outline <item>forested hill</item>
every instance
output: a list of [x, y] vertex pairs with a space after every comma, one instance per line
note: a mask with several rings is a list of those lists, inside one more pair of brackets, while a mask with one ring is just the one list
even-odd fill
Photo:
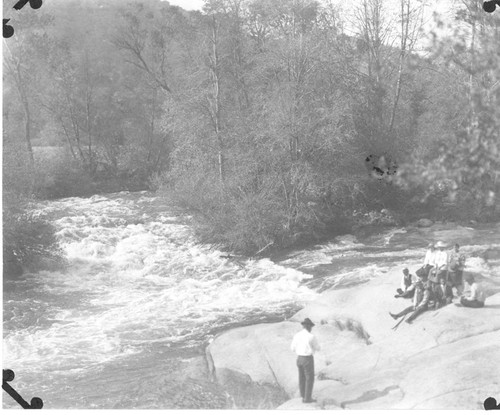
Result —
[[46, 0], [39, 11], [26, 7], [10, 16], [17, 34], [4, 42], [4, 197], [7, 246], [18, 246], [16, 221], [30, 197], [51, 198], [147, 187], [196, 212], [203, 240], [251, 254], [349, 229], [359, 216], [387, 209], [399, 223], [434, 214], [445, 219], [495, 220], [498, 216], [499, 165], [499, 13], [486, 14], [477, 1], [465, 0], [457, 7], [456, 30], [435, 38], [430, 51], [416, 55], [415, 47], [422, 35], [423, 5], [418, 0], [399, 0], [396, 20], [387, 17], [387, 4], [382, 0], [363, 0], [349, 19], [333, 5], [312, 0], [207, 0], [203, 11], [187, 11], [157, 0], [123, 2], [118, 0], [68, 1]]

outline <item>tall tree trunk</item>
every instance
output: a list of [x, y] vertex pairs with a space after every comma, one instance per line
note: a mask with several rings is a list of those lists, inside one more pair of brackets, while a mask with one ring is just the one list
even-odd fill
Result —
[[405, 13], [405, 0], [401, 0], [401, 41], [399, 58], [398, 69], [398, 73], [395, 92], [391, 113], [390, 121], [389, 126], [389, 131], [392, 131], [394, 123], [396, 111], [401, 91], [401, 84], [403, 72], [404, 63], [406, 56], [406, 50], [408, 38], [410, 15], [410, 0], [406, 0], [406, 16]]
[[25, 140], [31, 165], [34, 166], [34, 156], [31, 141], [31, 114], [29, 102], [25, 85], [23, 81], [19, 62], [16, 65], [16, 72], [14, 75], [15, 83], [22, 103], [25, 119]]
[[476, 37], [477, 31], [477, 8], [473, 3], [471, 13], [471, 23], [472, 27], [471, 40], [471, 46], [470, 50], [471, 56], [469, 72], [469, 89], [468, 93], [469, 97], [469, 106], [471, 110], [472, 114], [471, 119], [471, 123], [469, 127], [471, 132], [476, 127], [478, 123], [473, 96], [474, 92], [474, 73], [476, 69], [475, 48]]
[[23, 100], [23, 105], [25, 116], [25, 138], [28, 152], [31, 165], [34, 165], [34, 158], [32, 146], [31, 141], [31, 115], [29, 105], [26, 95]]
[[149, 164], [153, 150], [154, 130], [155, 116], [156, 100], [157, 90], [155, 87], [153, 90], [152, 106], [151, 111], [152, 111], [150, 124], [149, 133], [147, 162], [148, 166]]
[[218, 34], [218, 24], [215, 16], [212, 17], [212, 32], [210, 41], [212, 43], [210, 72], [212, 84], [212, 100], [211, 104], [212, 108], [212, 118], [213, 126], [216, 137], [218, 148], [218, 161], [219, 179], [222, 185], [225, 179], [224, 158], [224, 141], [222, 135], [221, 117], [220, 76], [220, 66], [218, 50], [219, 43]]
[[88, 159], [89, 169], [92, 175], [95, 173], [96, 164], [93, 155], [93, 149], [92, 147], [93, 143], [91, 111], [92, 99], [92, 88], [90, 70], [90, 64], [87, 52], [86, 51], [85, 58], [85, 70], [86, 92], [85, 96], [86, 100], [85, 102], [86, 112], [86, 123], [88, 143]]

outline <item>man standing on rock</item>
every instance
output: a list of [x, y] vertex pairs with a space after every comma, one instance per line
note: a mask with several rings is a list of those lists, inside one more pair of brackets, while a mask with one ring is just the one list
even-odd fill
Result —
[[299, 375], [299, 388], [303, 403], [311, 403], [316, 401], [312, 399], [312, 392], [314, 381], [314, 352], [319, 351], [320, 347], [315, 337], [311, 332], [314, 323], [309, 318], [305, 318], [301, 324], [305, 328], [295, 335], [291, 344], [291, 350], [297, 354], [297, 363]]

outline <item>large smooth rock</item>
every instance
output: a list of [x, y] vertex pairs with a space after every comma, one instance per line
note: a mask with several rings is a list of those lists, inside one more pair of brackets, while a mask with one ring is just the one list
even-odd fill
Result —
[[[410, 324], [402, 323], [394, 330], [395, 321], [389, 316], [388, 311], [397, 312], [410, 305], [410, 300], [393, 298], [395, 290], [399, 285], [402, 271], [398, 268], [392, 270], [382, 277], [355, 287], [325, 292], [286, 322], [245, 327], [222, 334], [209, 347], [216, 373], [223, 373], [224, 369], [231, 369], [248, 375], [253, 381], [279, 384], [293, 400], [282, 405], [280, 409], [306, 409], [296, 400], [298, 387], [295, 358], [289, 347], [293, 334], [300, 329], [300, 321], [309, 316], [317, 325], [313, 329], [323, 349], [316, 355], [315, 362], [317, 379], [313, 394], [318, 400], [317, 407], [327, 409], [345, 408], [350, 409], [480, 409], [485, 397], [498, 395], [500, 350], [500, 275], [487, 278], [476, 275], [478, 281], [484, 285], [489, 296], [483, 309], [472, 309], [450, 305], [435, 311], [427, 311]], [[413, 273], [419, 263], [410, 263], [409, 268]]]
[[[297, 377], [296, 357], [290, 349], [290, 344], [294, 334], [301, 329], [300, 324], [291, 322], [284, 322], [273, 324], [262, 324], [234, 329], [216, 338], [209, 346], [207, 350], [213, 361], [213, 368], [217, 380], [222, 383], [226, 383], [228, 376], [237, 377], [241, 380], [247, 375], [252, 382], [265, 383], [279, 385], [289, 396], [293, 396], [297, 391], [298, 382]], [[313, 328], [314, 332], [321, 340], [322, 351], [316, 355], [315, 367], [316, 373], [329, 366], [335, 358], [336, 350], [349, 348], [354, 344], [364, 344], [364, 340], [353, 331], [345, 330], [318, 320], [317, 325]]]

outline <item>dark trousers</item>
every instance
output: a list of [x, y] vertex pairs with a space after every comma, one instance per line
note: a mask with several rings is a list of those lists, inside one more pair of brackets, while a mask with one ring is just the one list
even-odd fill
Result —
[[399, 313], [395, 315], [397, 319], [415, 310], [413, 306], [410, 306], [408, 307]]
[[313, 356], [297, 356], [297, 363], [299, 375], [299, 387], [301, 396], [304, 401], [311, 401], [312, 397], [312, 393], [314, 382], [314, 360]]
[[414, 320], [416, 318], [421, 314], [427, 310], [428, 308], [427, 304], [423, 305], [422, 305], [416, 308], [414, 312], [408, 317], [407, 321], [410, 322]]
[[463, 306], [467, 307], [476, 308], [480, 308], [484, 306], [484, 303], [477, 300], [468, 300], [464, 298], [462, 298], [461, 301], [460, 301]]
[[460, 297], [463, 291], [463, 270], [455, 270], [453, 275], [452, 282], [452, 287], [456, 287], [457, 291], [457, 293]]
[[416, 308], [413, 307], [415, 306], [410, 306], [405, 309], [396, 315], [396, 319], [411, 312], [412, 314], [408, 317], [408, 321], [412, 321], [422, 313], [427, 310], [427, 305], [423, 305]]

